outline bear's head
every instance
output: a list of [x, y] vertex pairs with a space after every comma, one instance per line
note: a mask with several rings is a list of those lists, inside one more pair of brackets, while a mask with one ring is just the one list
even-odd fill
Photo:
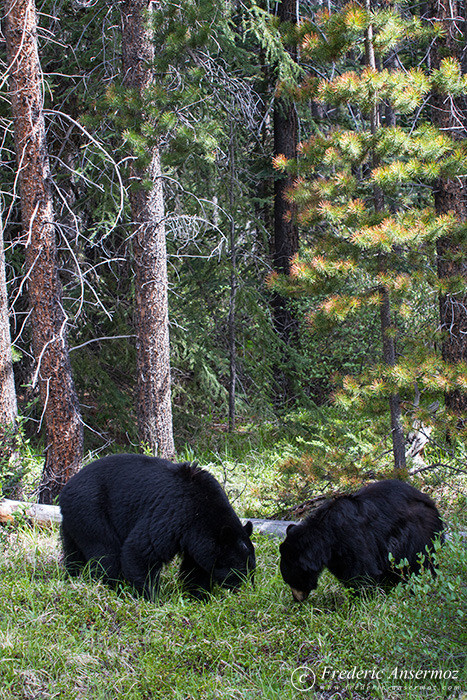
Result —
[[280, 569], [284, 582], [290, 586], [294, 599], [298, 602], [303, 602], [312, 590], [316, 589], [319, 576], [324, 567], [325, 562], [319, 551], [313, 552], [309, 543], [305, 542], [305, 538], [302, 526], [292, 524], [287, 527], [287, 536], [280, 546]]
[[252, 524], [249, 520], [240, 531], [229, 525], [224, 525], [220, 531], [217, 544], [217, 554], [212, 573], [212, 581], [226, 588], [231, 589], [238, 588], [248, 577], [253, 578], [253, 573], [256, 565], [254, 548], [250, 538], [252, 531]]

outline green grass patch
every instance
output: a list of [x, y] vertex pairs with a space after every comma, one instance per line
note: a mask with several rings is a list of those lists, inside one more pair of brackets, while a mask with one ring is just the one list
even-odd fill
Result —
[[[420, 576], [411, 587], [356, 601], [326, 572], [316, 593], [304, 605], [295, 604], [278, 571], [278, 540], [255, 535], [258, 564], [255, 582], [234, 593], [217, 590], [205, 604], [186, 598], [177, 584], [177, 561], [166, 568], [157, 605], [134, 597], [129, 590], [114, 591], [85, 577], [67, 580], [62, 571], [57, 533], [22, 527], [3, 536], [0, 572], [0, 699], [20, 698], [105, 699], [228, 699], [360, 698], [385, 700], [431, 698], [458, 698], [466, 688], [467, 551], [464, 541], [454, 538], [439, 552], [440, 575], [434, 583], [428, 574]], [[307, 690], [313, 671], [317, 685]], [[420, 680], [421, 671], [430, 677]]]
[[[301, 697], [326, 700], [464, 700], [467, 692], [467, 540], [454, 534], [465, 530], [465, 446], [442, 446], [434, 440], [426, 449], [426, 462], [441, 465], [412, 477], [411, 482], [434, 497], [453, 534], [437, 554], [440, 574], [435, 581], [427, 573], [388, 595], [380, 594], [356, 600], [326, 571], [321, 577], [317, 591], [302, 605], [295, 604], [279, 573], [279, 541], [255, 534], [257, 565], [254, 585], [249, 583], [235, 593], [218, 590], [203, 604], [184, 595], [177, 582], [178, 561], [165, 568], [157, 604], [136, 598], [126, 586], [117, 592], [85, 576], [70, 580], [63, 573], [58, 531], [31, 527], [21, 518], [15, 526], [0, 527], [0, 700], [116, 700], [167, 700], [296, 700]], [[269, 516], [303, 499], [341, 488], [353, 488], [384, 473], [388, 458], [376, 431], [371, 439], [372, 426], [349, 420], [334, 409], [296, 412], [282, 421], [243, 421], [235, 434], [228, 434], [225, 424], [200, 425], [187, 442], [179, 446], [178, 459], [196, 460], [220, 480], [240, 516]], [[22, 477], [25, 497], [36, 484], [42, 461], [31, 452]], [[356, 477], [344, 469], [339, 476], [340, 457], [344, 451], [359, 469]], [[372, 439], [375, 446], [371, 471], [363, 458]]]

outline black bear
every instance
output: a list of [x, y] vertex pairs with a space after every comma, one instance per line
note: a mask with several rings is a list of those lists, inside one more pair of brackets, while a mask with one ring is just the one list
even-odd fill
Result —
[[[318, 577], [325, 566], [346, 586], [355, 590], [374, 587], [390, 588], [406, 577], [408, 571], [418, 573], [420, 569], [420, 555], [432, 550], [433, 542], [443, 529], [443, 523], [435, 505], [429, 497], [408, 484], [397, 480], [385, 480], [367, 485], [352, 495], [341, 495], [331, 498], [299, 524], [288, 525], [286, 538], [280, 546], [280, 568], [283, 579], [290, 586], [295, 600], [302, 601], [317, 587]], [[403, 560], [407, 560], [409, 566], [402, 570], [394, 568]], [[427, 565], [434, 575], [433, 567], [428, 560]], [[394, 559], [390, 560], [390, 552]]]
[[255, 567], [254, 547], [250, 539], [253, 524], [242, 525], [222, 488], [213, 476], [195, 464], [183, 463], [177, 464], [158, 458], [133, 454], [121, 454], [102, 458], [85, 466], [66, 483], [60, 495], [62, 519], [61, 531], [65, 566], [69, 574], [76, 576], [89, 561], [91, 573], [111, 584], [124, 580], [131, 583], [138, 593], [151, 600], [156, 596], [161, 568], [178, 553], [182, 554], [180, 577], [185, 587], [196, 597], [204, 598], [215, 582], [227, 588], [236, 588]]

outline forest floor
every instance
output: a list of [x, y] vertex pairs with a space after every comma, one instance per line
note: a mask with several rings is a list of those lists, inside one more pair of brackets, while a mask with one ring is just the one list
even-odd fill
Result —
[[[436, 555], [440, 573], [434, 582], [427, 572], [388, 595], [380, 593], [356, 601], [327, 571], [322, 574], [317, 591], [303, 604], [295, 604], [279, 573], [278, 539], [253, 533], [258, 563], [254, 584], [246, 583], [237, 593], [218, 590], [203, 604], [186, 597], [177, 584], [177, 560], [165, 569], [158, 603], [135, 598], [127, 587], [117, 592], [85, 576], [70, 581], [63, 573], [58, 529], [34, 527], [21, 521], [0, 530], [0, 700], [36, 699], [89, 700], [141, 700], [173, 698], [177, 700], [295, 700], [300, 697], [321, 700], [421, 700], [465, 700], [467, 696], [467, 545], [460, 532], [467, 530], [463, 498], [446, 514], [450, 527], [449, 539]], [[285, 455], [279, 440], [254, 444], [246, 434], [235, 437], [236, 446], [218, 443], [196, 457], [224, 483], [240, 516], [270, 515], [286, 507], [287, 494], [278, 465]], [[445, 510], [451, 500], [441, 495]], [[188, 445], [182, 458], [192, 457]], [[426, 485], [433, 494], [433, 482]]]

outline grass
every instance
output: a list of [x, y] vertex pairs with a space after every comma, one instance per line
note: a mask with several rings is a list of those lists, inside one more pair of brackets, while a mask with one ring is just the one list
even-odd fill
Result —
[[[427, 573], [414, 580], [410, 586], [356, 601], [327, 571], [322, 574], [317, 591], [303, 605], [295, 604], [279, 573], [278, 540], [254, 534], [258, 565], [253, 586], [250, 582], [235, 594], [217, 589], [205, 604], [186, 597], [177, 585], [177, 560], [165, 569], [158, 604], [135, 598], [127, 587], [117, 592], [85, 576], [71, 580], [64, 577], [57, 529], [47, 530], [19, 521], [14, 526], [0, 529], [0, 700], [79, 700], [145, 700], [173, 698], [177, 700], [295, 700], [302, 697], [320, 700], [467, 700], [467, 541], [454, 534], [437, 554], [440, 573], [434, 582]], [[196, 436], [197, 449], [189, 445], [179, 452], [180, 459], [197, 459], [224, 483], [239, 515], [266, 515], [273, 512], [284, 483], [278, 464], [289, 454], [300, 449], [300, 429], [289, 425], [285, 431], [272, 424], [244, 424], [233, 437], [220, 430]], [[454, 533], [467, 527], [457, 516], [448, 493], [465, 492], [464, 475], [448, 492], [430, 472], [423, 483], [421, 474], [416, 485], [429, 490], [439, 501]], [[456, 502], [465, 513], [465, 496], [459, 493]]]
[[[82, 578], [66, 580], [61, 567], [57, 533], [23, 526], [3, 536], [0, 588], [0, 699], [26, 698], [75, 700], [174, 698], [182, 700], [244, 699], [341, 698], [396, 700], [400, 698], [459, 698], [467, 689], [466, 661], [467, 557], [465, 542], [453, 539], [439, 552], [441, 574], [434, 584], [428, 574], [418, 578], [412, 588], [356, 601], [327, 573], [322, 576], [318, 590], [306, 604], [295, 605], [278, 572], [278, 541], [255, 535], [258, 563], [255, 585], [248, 583], [236, 594], [219, 590], [204, 604], [185, 597], [177, 585], [175, 562], [165, 570], [158, 605], [134, 598], [129, 590], [111, 591], [101, 583]], [[444, 674], [445, 680], [409, 678], [417, 672]], [[312, 670], [318, 683], [314, 691], [305, 691]], [[408, 677], [394, 679], [395, 670]], [[368, 678], [354, 678], [366, 672]]]

